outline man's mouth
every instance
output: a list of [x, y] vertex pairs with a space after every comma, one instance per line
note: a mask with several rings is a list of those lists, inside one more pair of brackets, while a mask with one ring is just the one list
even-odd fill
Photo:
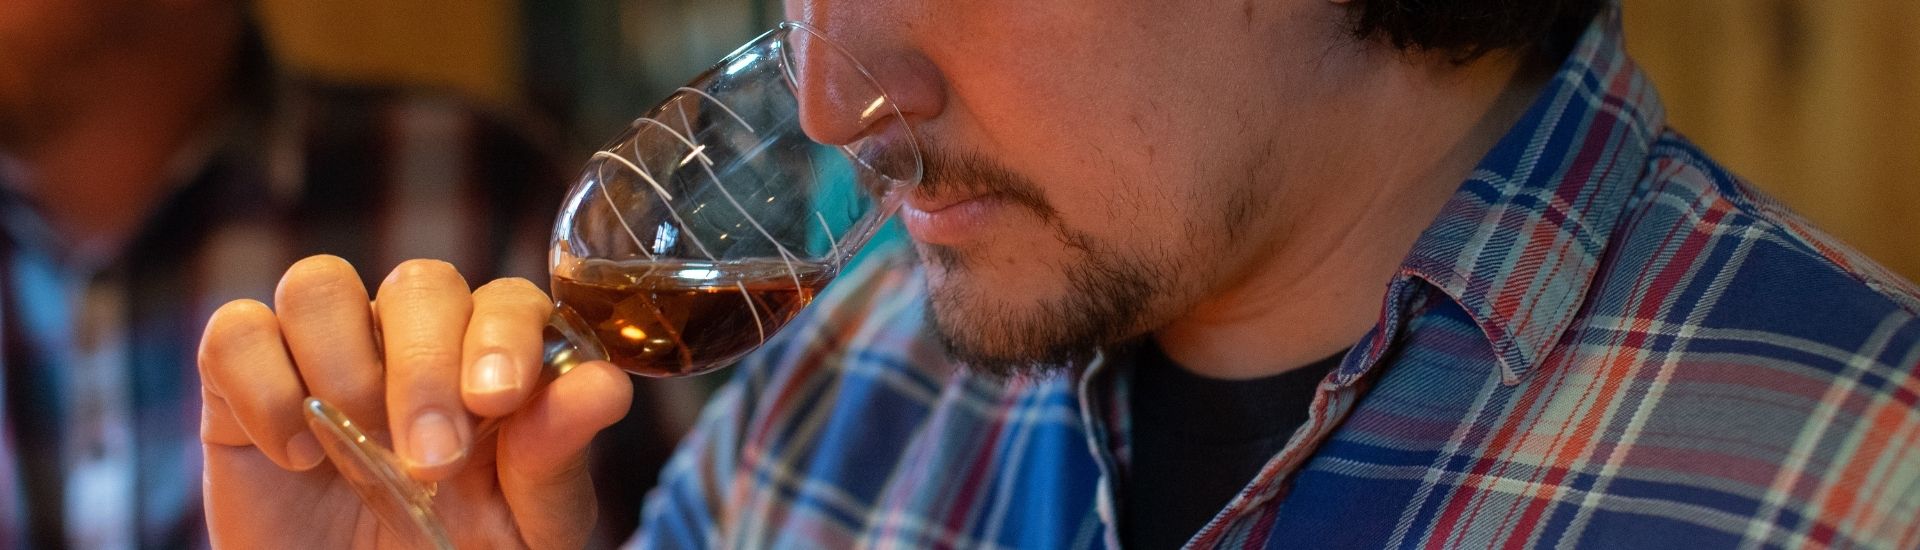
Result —
[[914, 240], [925, 244], [946, 245], [958, 245], [976, 237], [1005, 202], [998, 195], [971, 193], [947, 193], [928, 195], [916, 190], [908, 195], [901, 211], [901, 220]]
[[990, 231], [1015, 207], [1027, 209], [1043, 220], [1056, 220], [1057, 214], [1046, 201], [1038, 185], [1018, 173], [976, 155], [943, 153], [939, 148], [929, 147], [923, 178], [916, 186], [907, 190], [900, 213], [901, 220], [914, 240], [922, 244], [955, 246], [978, 240]]
[[905, 206], [922, 212], [931, 213], [938, 212], [962, 203], [981, 198], [986, 194], [949, 188], [945, 191], [930, 194], [924, 192], [926, 188], [914, 189], [905, 195]]

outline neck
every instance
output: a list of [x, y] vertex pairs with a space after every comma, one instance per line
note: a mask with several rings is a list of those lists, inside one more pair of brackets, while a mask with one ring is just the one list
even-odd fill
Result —
[[41, 79], [36, 103], [2, 115], [9, 120], [0, 137], [0, 147], [26, 170], [22, 190], [33, 198], [64, 244], [83, 257], [110, 253], [130, 238], [168, 190], [168, 171], [184, 146], [204, 130], [226, 95], [239, 37], [238, 14], [195, 13], [158, 15], [152, 24], [117, 43]]
[[[1360, 77], [1361, 83], [1342, 83], [1342, 93], [1319, 121], [1309, 121], [1301, 135], [1323, 136], [1292, 156], [1282, 190], [1274, 199], [1276, 217], [1285, 220], [1268, 246], [1251, 251], [1252, 257], [1263, 258], [1232, 284], [1154, 335], [1169, 356], [1188, 370], [1214, 378], [1243, 379], [1275, 374], [1305, 366], [1355, 345], [1378, 320], [1387, 287], [1419, 237], [1479, 161], [1523, 113], [1547, 76], [1523, 71], [1513, 58], [1488, 57], [1463, 65], [1432, 63], [1416, 66], [1403, 58]], [[1250, 347], [1249, 342], [1274, 342]]]

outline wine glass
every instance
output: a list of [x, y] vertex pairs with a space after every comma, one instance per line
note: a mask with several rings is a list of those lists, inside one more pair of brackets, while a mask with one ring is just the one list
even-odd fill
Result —
[[[919, 148], [904, 116], [872, 76], [847, 51], [804, 23], [786, 22], [740, 48], [657, 105], [591, 158], [566, 196], [554, 226], [548, 260], [556, 308], [549, 323], [542, 385], [585, 360], [607, 360], [632, 373], [649, 377], [689, 376], [726, 366], [765, 342], [814, 298], [898, 206], [903, 190], [917, 183], [923, 173]], [[416, 547], [453, 548], [432, 503], [435, 486], [410, 479], [380, 430], [366, 429], [323, 400], [307, 398], [304, 412], [334, 465], [391, 532]], [[485, 419], [476, 430], [476, 440], [493, 435], [499, 419]]]

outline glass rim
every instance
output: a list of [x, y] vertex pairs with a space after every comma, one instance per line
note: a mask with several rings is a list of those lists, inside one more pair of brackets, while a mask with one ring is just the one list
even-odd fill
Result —
[[[900, 126], [914, 162], [910, 174], [904, 174], [904, 179], [889, 174], [873, 166], [846, 145], [832, 145], [842, 151], [845, 156], [869, 172], [893, 182], [895, 189], [917, 185], [924, 177], [925, 166], [924, 153], [919, 143], [917, 133], [892, 96], [868, 68], [849, 50], [808, 23], [796, 20], [783, 20], [773, 28], [724, 58], [720, 64], [724, 65], [765, 39], [775, 38], [787, 46], [786, 36], [796, 29], [826, 44], [857, 72], [880, 97]], [[788, 57], [790, 49], [784, 46], [781, 50], [782, 69], [787, 79], [795, 85], [797, 94], [798, 78], [792, 73], [793, 63]]]

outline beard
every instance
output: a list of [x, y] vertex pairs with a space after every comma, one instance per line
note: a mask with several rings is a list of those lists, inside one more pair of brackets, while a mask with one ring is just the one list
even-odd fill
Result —
[[970, 193], [997, 196], [1034, 212], [1069, 250], [1073, 260], [1057, 269], [1063, 284], [1059, 293], [1030, 302], [1014, 303], [986, 294], [993, 291], [977, 281], [971, 256], [950, 247], [917, 243], [914, 247], [925, 266], [928, 283], [926, 321], [947, 354], [976, 372], [1001, 377], [1047, 375], [1088, 361], [1099, 349], [1134, 337], [1151, 327], [1154, 308], [1178, 288], [1173, 262], [1140, 254], [1127, 254], [1061, 224], [1057, 213], [1045, 202], [1039, 187], [1029, 180], [978, 157], [948, 155], [929, 150], [922, 187], [966, 186]]

